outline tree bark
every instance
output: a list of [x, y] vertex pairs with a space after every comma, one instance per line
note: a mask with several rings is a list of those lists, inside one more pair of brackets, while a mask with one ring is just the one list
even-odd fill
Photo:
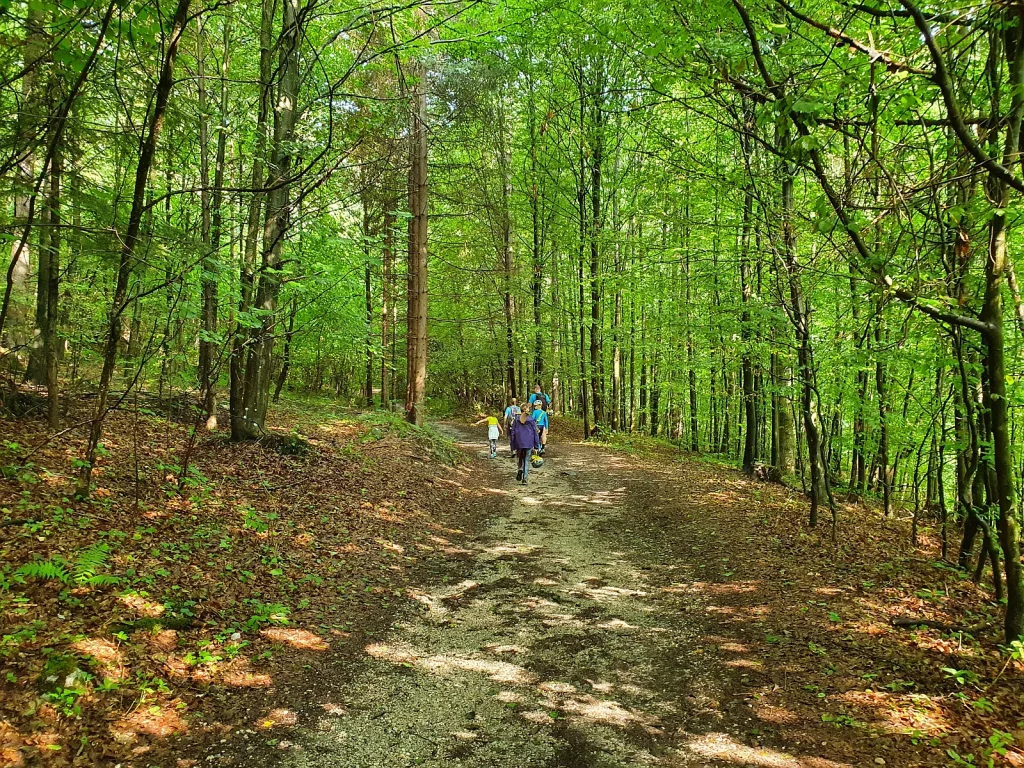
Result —
[[381, 392], [380, 403], [382, 408], [390, 409], [392, 397], [391, 393], [393, 373], [387, 354], [388, 349], [393, 347], [395, 341], [390, 337], [393, 332], [390, 322], [391, 305], [393, 301], [393, 275], [395, 255], [394, 244], [395, 236], [394, 229], [396, 217], [393, 208], [394, 201], [389, 201], [385, 207], [383, 223], [384, 229], [384, 240], [382, 258], [382, 276], [381, 339], [382, 343], [381, 370]]
[[251, 334], [240, 320], [251, 312], [255, 282], [255, 270], [260, 231], [260, 214], [265, 197], [261, 191], [265, 181], [265, 161], [274, 65], [273, 60], [273, 29], [275, 0], [262, 0], [260, 36], [260, 94], [257, 111], [256, 134], [256, 147], [253, 156], [252, 180], [253, 192], [249, 205], [244, 248], [241, 253], [239, 272], [240, 293], [236, 326], [233, 333], [230, 363], [230, 415], [232, 440], [240, 440], [251, 436], [245, 406], [245, 376], [246, 358]]
[[300, 85], [299, 52], [304, 17], [300, 10], [300, 0], [282, 0], [282, 25], [277, 48], [279, 52], [277, 97], [274, 109], [274, 137], [267, 181], [270, 190], [267, 195], [260, 274], [255, 290], [253, 307], [262, 313], [262, 321], [250, 336], [246, 359], [238, 433], [232, 432], [235, 439], [254, 439], [262, 436], [270, 397], [271, 372], [285, 239], [290, 225], [290, 195], [298, 95]]
[[83, 499], [88, 497], [97, 448], [101, 439], [111, 381], [116, 363], [120, 336], [121, 316], [125, 308], [129, 280], [135, 260], [135, 249], [139, 238], [150, 171], [173, 85], [174, 66], [181, 39], [188, 19], [189, 0], [178, 0], [169, 33], [149, 122], [141, 144], [135, 178], [131, 210], [127, 228], [123, 237], [116, 282], [110, 308], [104, 354], [104, 360], [98, 390], [96, 411], [92, 423], [82, 466], [76, 486], [75, 496]]
[[[754, 382], [752, 328], [750, 308], [753, 292], [750, 257], [751, 232], [753, 208], [753, 179], [748, 177], [744, 186], [744, 197], [740, 241], [740, 275], [742, 308], [741, 315], [741, 340], [743, 345], [741, 368], [744, 421], [744, 439], [742, 466], [744, 472], [751, 474], [758, 459], [758, 425]], [[742, 133], [742, 148], [748, 167], [752, 163], [753, 141], [749, 134], [755, 127], [753, 109], [749, 99], [745, 98], [742, 111], [744, 124]]]
[[427, 371], [428, 233], [427, 206], [428, 190], [426, 116], [427, 109], [425, 84], [426, 70], [422, 64], [416, 64], [416, 80], [411, 99], [409, 202], [412, 217], [409, 222], [408, 267], [407, 358], [407, 384], [405, 408], [406, 418], [411, 424], [422, 425], [425, 417], [425, 391]]

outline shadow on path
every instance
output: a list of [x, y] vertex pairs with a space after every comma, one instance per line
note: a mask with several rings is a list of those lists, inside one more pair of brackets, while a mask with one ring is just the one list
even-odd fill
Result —
[[[514, 483], [515, 460], [500, 457], [492, 467], [505, 478], [488, 490], [511, 500], [510, 514], [490, 520], [474, 541], [470, 561], [452, 562], [451, 572], [410, 592], [410, 606], [385, 636], [367, 646], [358, 668], [338, 671], [346, 680], [336, 701], [324, 702], [320, 721], [301, 723], [272, 763], [297, 768], [312, 766], [384, 768], [419, 765], [484, 767], [689, 765], [824, 768], [845, 764], [743, 744], [737, 734], [747, 710], [741, 701], [723, 705], [718, 663], [699, 640], [707, 631], [700, 589], [673, 581], [682, 577], [643, 545], [652, 532], [631, 531], [630, 486], [616, 484], [615, 455], [583, 446], [554, 444], [544, 468], [532, 474], [528, 488]], [[487, 451], [471, 433], [449, 425], [444, 428], [468, 450], [487, 462]]]

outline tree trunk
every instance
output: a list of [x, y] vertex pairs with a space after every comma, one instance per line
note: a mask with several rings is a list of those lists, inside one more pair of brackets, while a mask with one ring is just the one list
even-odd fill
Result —
[[[820, 434], [815, 411], [813, 396], [814, 363], [810, 329], [810, 309], [803, 291], [796, 249], [796, 235], [792, 220], [793, 212], [793, 185], [794, 173], [789, 160], [783, 160], [781, 200], [783, 257], [788, 277], [791, 305], [790, 314], [796, 332], [798, 371], [801, 387], [801, 406], [805, 438], [807, 442], [807, 463], [809, 471], [810, 508], [808, 522], [812, 528], [818, 523], [818, 508], [826, 499], [824, 471], [822, 457]], [[788, 157], [790, 142], [790, 131], [788, 125], [780, 129], [779, 144], [783, 157]]]
[[255, 290], [253, 307], [261, 312], [263, 320], [251, 335], [245, 363], [239, 432], [232, 435], [237, 439], [254, 439], [262, 436], [270, 397], [271, 371], [285, 238], [290, 225], [290, 193], [298, 94], [300, 85], [299, 52], [304, 17], [300, 12], [300, 0], [282, 0], [282, 23], [279, 41], [278, 86], [274, 110], [274, 136], [267, 183], [270, 190], [267, 195], [260, 274]]
[[384, 228], [384, 239], [382, 259], [382, 281], [381, 336], [382, 345], [381, 368], [381, 392], [380, 403], [382, 408], [390, 408], [391, 400], [392, 375], [391, 364], [388, 359], [387, 352], [394, 344], [394, 340], [388, 335], [393, 333], [390, 323], [389, 314], [393, 300], [393, 275], [395, 255], [395, 236], [394, 229], [396, 217], [393, 208], [393, 200], [385, 205], [383, 224]]
[[989, 413], [992, 436], [992, 459], [999, 512], [997, 526], [999, 541], [1003, 553], [1007, 602], [1004, 620], [1005, 639], [1007, 643], [1024, 635], [1024, 585], [1021, 572], [1019, 526], [1017, 521], [1012, 448], [1010, 441], [1005, 368], [1002, 292], [1006, 266], [1006, 217], [1004, 212], [1010, 203], [1005, 184], [998, 183], [1000, 196], [997, 200], [997, 210], [992, 213], [989, 228], [989, 249], [985, 272], [985, 296], [981, 319], [988, 325], [984, 337], [987, 360], [987, 385], [984, 391], [984, 404]]
[[530, 195], [532, 242], [532, 281], [531, 288], [533, 303], [534, 341], [534, 354], [532, 375], [535, 381], [540, 381], [543, 374], [543, 336], [541, 324], [543, 261], [541, 249], [540, 205], [539, 177], [537, 158], [537, 135], [534, 88], [534, 82], [532, 76], [529, 80], [528, 105], [527, 104], [530, 139], [530, 164], [531, 186]]
[[298, 297], [292, 299], [292, 303], [286, 332], [284, 338], [284, 343], [282, 357], [282, 365], [275, 388], [272, 399], [275, 403], [279, 402], [281, 394], [286, 384], [290, 369], [291, 363], [291, 347], [294, 331], [294, 327], [298, 306]]
[[60, 210], [61, 202], [62, 167], [63, 157], [59, 143], [52, 156], [49, 179], [50, 185], [48, 205], [48, 215], [50, 228], [48, 253], [49, 269], [46, 282], [46, 299], [47, 307], [46, 322], [43, 328], [43, 347], [45, 354], [46, 382], [48, 395], [47, 412], [48, 427], [52, 430], [58, 430], [60, 420], [58, 374], [58, 333], [60, 272], [61, 226]]
[[591, 155], [591, 183], [590, 187], [592, 220], [590, 235], [590, 301], [591, 305], [590, 320], [590, 381], [595, 425], [603, 424], [606, 420], [604, 401], [603, 360], [603, 318], [601, 260], [601, 236], [603, 225], [601, 207], [603, 160], [603, 94], [597, 93], [594, 102], [594, 124], [595, 135]]
[[[17, 327], [25, 318], [17, 316], [9, 329], [6, 324], [10, 298], [14, 291], [27, 290], [31, 266], [31, 236], [36, 205], [36, 194], [41, 185], [36, 180], [36, 156], [35, 147], [38, 143], [40, 128], [44, 121], [45, 88], [39, 87], [40, 71], [49, 59], [48, 49], [51, 44], [47, 34], [45, 12], [34, 6], [30, 6], [25, 20], [25, 36], [22, 44], [24, 64], [28, 68], [22, 78], [21, 108], [18, 112], [15, 124], [17, 143], [14, 154], [19, 158], [15, 170], [14, 219], [12, 223], [21, 234], [12, 241], [6, 288], [3, 303], [3, 316], [0, 320], [0, 334], [6, 329], [10, 338], [9, 346], [16, 347], [24, 341], [24, 328]], [[29, 380], [39, 383], [45, 382], [45, 366], [41, 349], [37, 356], [38, 363], [29, 370]], [[41, 292], [37, 290], [37, 299], [43, 296], [45, 313], [46, 289]], [[37, 334], [41, 331], [37, 309]], [[41, 242], [46, 236], [45, 231], [40, 237]]]
[[[262, 0], [260, 39], [260, 95], [257, 112], [256, 133], [256, 148], [253, 159], [252, 180], [253, 194], [250, 200], [246, 229], [245, 244], [239, 268], [240, 293], [238, 311], [240, 317], [248, 315], [252, 308], [257, 249], [259, 245], [260, 216], [264, 195], [261, 191], [265, 183], [264, 159], [267, 149], [267, 138], [274, 66], [273, 59], [273, 17], [275, 0]], [[240, 322], [234, 330], [230, 363], [230, 415], [232, 440], [239, 440], [253, 436], [245, 406], [245, 362], [251, 335]]]
[[887, 404], [886, 379], [886, 371], [882, 346], [883, 340], [884, 308], [880, 300], [876, 312], [875, 341], [876, 364], [875, 379], [879, 413], [879, 436], [878, 453], [879, 475], [882, 489], [883, 501], [883, 510], [885, 517], [891, 517], [893, 513], [892, 504], [892, 485], [889, 474], [889, 446], [887, 422], [888, 409]]
[[407, 343], [407, 383], [405, 409], [407, 421], [418, 426], [423, 424], [425, 416], [425, 391], [427, 371], [428, 235], [427, 205], [428, 191], [428, 148], [426, 130], [427, 105], [425, 84], [426, 70], [422, 64], [417, 64], [412, 99], [410, 139], [409, 204], [412, 217], [409, 221]]
[[[218, 273], [217, 250], [220, 242], [215, 243], [213, 219], [215, 206], [219, 219], [222, 193], [211, 190], [210, 177], [209, 100], [207, 95], [205, 53], [206, 34], [205, 23], [201, 21], [197, 37], [197, 74], [200, 121], [199, 129], [200, 169], [201, 232], [204, 254], [201, 266], [202, 327], [199, 339], [199, 381], [207, 429], [212, 431], [217, 428], [216, 399], [216, 361], [218, 346], [216, 342], [218, 298]], [[226, 89], [225, 72], [221, 71], [221, 115], [215, 162], [215, 190], [223, 187], [223, 171], [226, 136]], [[223, 67], [226, 67], [229, 44], [225, 38]], [[212, 194], [217, 194], [218, 200], [214, 203]]]
[[372, 407], [374, 403], [373, 392], [374, 367], [373, 354], [373, 319], [372, 270], [370, 260], [371, 217], [368, 195], [365, 191], [362, 197], [363, 211], [364, 265], [364, 299], [366, 335], [365, 348], [365, 369], [364, 398], [366, 407]]
[[[750, 306], [752, 299], [752, 279], [750, 261], [750, 249], [753, 203], [753, 180], [748, 178], [744, 186], [744, 198], [740, 240], [740, 275], [742, 308], [741, 317], [742, 362], [741, 367], [744, 421], [744, 439], [742, 466], [744, 472], [751, 474], [758, 459], [758, 425], [754, 383], [752, 329]], [[754, 129], [753, 107], [745, 97], [743, 110], [744, 122], [741, 144], [748, 165], [752, 163], [753, 139], [747, 132]]]
[[88, 498], [96, 453], [102, 434], [103, 423], [107, 410], [107, 401], [116, 362], [120, 337], [121, 315], [125, 308], [129, 280], [135, 260], [135, 251], [141, 227], [149, 175], [173, 84], [174, 65], [182, 36], [187, 23], [190, 0], [178, 0], [168, 37], [148, 126], [142, 140], [135, 178], [131, 210], [127, 228], [123, 237], [116, 282], [110, 308], [102, 368], [97, 397], [97, 404], [75, 493], [78, 498]]

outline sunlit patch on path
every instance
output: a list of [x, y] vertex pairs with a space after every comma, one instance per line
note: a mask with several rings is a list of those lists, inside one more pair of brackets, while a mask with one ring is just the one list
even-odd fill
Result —
[[[514, 461], [503, 455], [488, 465], [506, 477], [486, 481], [487, 495], [509, 499], [508, 513], [492, 519], [470, 549], [434, 580], [406, 591], [407, 605], [390, 630], [365, 645], [357, 670], [338, 670], [346, 682], [289, 735], [290, 747], [274, 756], [276, 765], [384, 768], [413, 765], [485, 768], [672, 766], [750, 766], [770, 768], [843, 768], [844, 764], [774, 749], [750, 747], [730, 731], [729, 702], [718, 682], [725, 664], [744, 664], [748, 647], [727, 638], [710, 638], [705, 622], [709, 616], [702, 601], [705, 592], [672, 563], [659, 562], [630, 528], [630, 488], [606, 471], [623, 463], [608, 453], [558, 445], [541, 471], [533, 473], [527, 488], [514, 484]], [[462, 434], [463, 445], [486, 460], [485, 450]]]

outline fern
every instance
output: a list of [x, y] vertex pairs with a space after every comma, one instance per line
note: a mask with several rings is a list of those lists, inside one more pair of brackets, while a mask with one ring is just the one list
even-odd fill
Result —
[[109, 546], [105, 543], [98, 543], [87, 548], [80, 553], [73, 566], [75, 583], [88, 584], [97, 577], [99, 571], [103, 569], [109, 556]]
[[99, 587], [106, 586], [112, 586], [120, 583], [120, 578], [116, 576], [108, 574], [97, 574], [92, 576], [83, 582], [79, 582], [91, 586]]
[[80, 553], [73, 564], [58, 555], [48, 560], [37, 560], [24, 564], [12, 574], [13, 579], [23, 583], [26, 579], [55, 580], [67, 585], [74, 584], [84, 586], [109, 586], [119, 583], [120, 579], [113, 575], [98, 573], [105, 567], [109, 554], [109, 546], [104, 542], [88, 547]]
[[32, 578], [44, 580], [56, 580], [66, 584], [70, 583], [71, 577], [67, 570], [67, 562], [57, 556], [49, 560], [37, 560], [24, 564], [15, 571], [14, 576], [21, 581], [27, 578]]

